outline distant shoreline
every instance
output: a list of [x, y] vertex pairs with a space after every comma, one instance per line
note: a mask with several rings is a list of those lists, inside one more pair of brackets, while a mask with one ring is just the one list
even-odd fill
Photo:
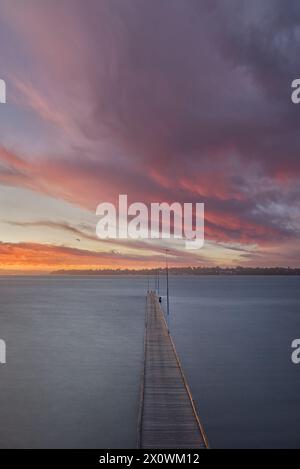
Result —
[[[262, 268], [263, 267], [249, 268], [240, 267], [232, 268], [225, 268], [215, 267], [211, 268], [207, 267], [187, 267], [185, 268], [169, 268], [169, 273], [172, 275], [218, 275], [246, 275], [281, 276], [294, 276], [300, 275], [300, 268], [286, 268], [282, 267]], [[75, 275], [94, 276], [117, 275], [156, 275], [158, 271], [163, 273], [165, 269], [161, 268], [155, 269], [109, 269], [87, 270], [59, 270], [51, 272], [51, 275]]]

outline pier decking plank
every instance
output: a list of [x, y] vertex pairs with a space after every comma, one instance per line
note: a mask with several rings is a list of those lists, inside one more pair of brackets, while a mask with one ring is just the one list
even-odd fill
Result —
[[139, 430], [139, 448], [207, 448], [207, 441], [201, 425], [173, 343], [171, 338], [157, 297], [153, 291], [147, 294], [146, 311], [145, 346], [145, 358], [141, 398], [141, 410]]

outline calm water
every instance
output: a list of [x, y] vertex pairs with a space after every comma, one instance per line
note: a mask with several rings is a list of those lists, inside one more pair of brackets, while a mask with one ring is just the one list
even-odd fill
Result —
[[294, 338], [300, 337], [300, 277], [200, 277], [195, 278], [175, 280], [173, 286], [171, 330], [202, 419], [212, 447], [300, 447], [299, 423], [300, 419], [300, 366], [293, 365], [291, 361], [291, 343]]
[[[138, 412], [140, 377], [143, 355], [145, 277], [22, 277], [0, 277], [0, 337], [7, 342], [7, 365], [0, 365], [0, 447], [134, 447], [136, 443], [136, 429]], [[171, 313], [170, 327], [200, 414], [212, 447], [300, 447], [298, 424], [300, 417], [300, 366], [291, 365], [291, 340], [300, 337], [300, 277], [173, 277], [170, 282], [171, 292]]]

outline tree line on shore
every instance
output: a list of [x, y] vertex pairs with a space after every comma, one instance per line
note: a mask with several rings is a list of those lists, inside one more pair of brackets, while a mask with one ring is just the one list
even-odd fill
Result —
[[[228, 267], [170, 267], [168, 272], [172, 275], [300, 275], [300, 268], [280, 267], [243, 267], [239, 266], [234, 268]], [[59, 275], [156, 275], [158, 271], [164, 272], [165, 268], [157, 267], [159, 268], [143, 269], [102, 269], [80, 270], [60, 270], [52, 272], [52, 274]]]

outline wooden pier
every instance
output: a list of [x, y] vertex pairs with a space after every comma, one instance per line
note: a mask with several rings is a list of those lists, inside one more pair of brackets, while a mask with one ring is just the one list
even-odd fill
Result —
[[195, 408], [176, 350], [168, 329], [158, 298], [153, 291], [147, 294], [146, 307], [145, 346], [144, 368], [142, 379], [140, 414], [138, 434], [138, 447], [143, 448], [163, 448], [167, 449], [176, 448], [193, 448], [204, 449], [208, 448], [208, 443]]

